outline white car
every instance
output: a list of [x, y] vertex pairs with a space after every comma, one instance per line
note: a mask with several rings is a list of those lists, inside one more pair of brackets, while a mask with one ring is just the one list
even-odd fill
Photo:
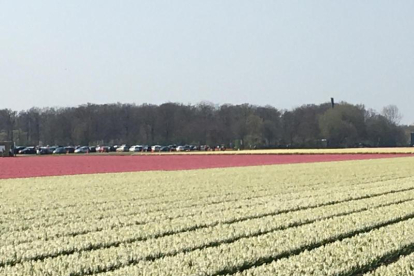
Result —
[[51, 151], [49, 147], [40, 147], [42, 148], [38, 148], [36, 151], [37, 156], [38, 155], [46, 154], [50, 154], [54, 151]]
[[131, 152], [142, 152], [143, 150], [143, 146], [141, 145], [136, 145], [129, 148], [130, 153]]
[[159, 145], [155, 145], [151, 147], [151, 151], [154, 152], [159, 152], [161, 148], [161, 146]]
[[176, 149], [176, 151], [185, 151], [185, 147], [183, 146], [177, 146]]
[[88, 153], [89, 151], [89, 147], [85, 146], [81, 147], [75, 150], [75, 153]]
[[129, 151], [129, 147], [127, 145], [123, 145], [119, 147], [116, 149], [116, 152], [127, 152]]

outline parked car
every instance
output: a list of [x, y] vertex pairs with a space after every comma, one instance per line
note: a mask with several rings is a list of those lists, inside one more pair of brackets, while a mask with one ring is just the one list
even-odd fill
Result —
[[66, 154], [67, 151], [66, 151], [65, 147], [60, 147], [56, 148], [53, 152], [53, 154]]
[[111, 150], [112, 149], [108, 146], [100, 146], [98, 151], [101, 152], [110, 152]]
[[201, 145], [200, 147], [200, 151], [207, 151], [211, 148], [207, 145]]
[[168, 146], [164, 146], [160, 148], [160, 152], [170, 152], [171, 150], [172, 149]]
[[70, 146], [66, 147], [65, 148], [66, 152], [69, 153], [74, 153], [75, 152], [75, 148]]
[[151, 147], [151, 151], [154, 152], [159, 152], [161, 148], [161, 146], [159, 145], [155, 145]]
[[89, 147], [89, 152], [94, 153], [96, 153], [97, 152], [96, 147], [92, 146], [93, 147]]
[[142, 152], [143, 150], [143, 146], [141, 145], [136, 145], [129, 148], [130, 153], [131, 152]]
[[36, 154], [36, 149], [33, 147], [27, 147], [19, 151], [19, 154]]
[[143, 148], [143, 152], [150, 152], [151, 151], [151, 147], [147, 145], [144, 145]]
[[36, 154], [40, 155], [49, 154], [50, 152], [48, 147], [41, 147], [36, 150]]
[[78, 148], [75, 150], [75, 153], [88, 153], [89, 151], [89, 147], [87, 146], [83, 146]]
[[130, 147], [127, 145], [123, 145], [119, 147], [115, 150], [118, 152], [128, 152]]
[[185, 147], [183, 146], [177, 146], [176, 149], [177, 153], [179, 151], [185, 151]]
[[226, 149], [225, 145], [218, 145], [212, 150], [217, 151], [225, 151]]
[[18, 154], [19, 152], [20, 151], [26, 148], [27, 147], [21, 146], [17, 146], [15, 147], [14, 148], [14, 154]]

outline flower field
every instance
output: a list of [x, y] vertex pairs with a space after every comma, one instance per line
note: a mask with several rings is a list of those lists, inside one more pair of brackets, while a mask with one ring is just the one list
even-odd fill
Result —
[[[372, 147], [374, 148], [336, 148], [314, 149], [268, 149], [246, 150], [236, 151], [238, 150], [216, 151], [209, 151], [205, 152], [201, 151], [190, 152], [181, 153], [184, 154], [193, 154], [197, 155], [212, 154], [224, 155], [229, 154], [229, 155], [240, 154], [244, 155], [247, 154], [251, 154], [255, 155], [260, 154], [283, 155], [314, 154], [318, 155], [323, 154], [384, 154], [414, 154], [414, 147], [402, 147], [380, 148]], [[170, 154], [168, 153], [157, 153], [160, 154]]]
[[104, 173], [147, 171], [168, 170], [168, 171], [210, 168], [216, 168], [250, 166], [299, 163], [324, 162], [367, 159], [388, 158], [407, 156], [407, 153], [391, 154], [387, 153], [365, 154], [276, 154], [265, 153], [252, 154], [246, 151], [246, 154], [217, 154], [217, 152], [210, 152], [194, 154], [192, 153], [177, 154], [173, 153], [162, 154], [156, 153], [128, 155], [102, 155], [98, 154], [69, 156], [52, 156], [5, 158], [0, 158], [0, 179], [32, 177]]
[[[70, 276], [99, 275], [103, 276], [148, 275], [378, 275], [407, 275], [414, 272], [414, 157], [409, 157], [362, 160], [274, 165], [270, 163], [256, 163], [263, 166], [249, 166], [233, 168], [211, 168], [200, 170], [164, 171], [149, 171], [40, 177], [0, 179], [0, 275], [66, 275]], [[82, 157], [50, 157], [55, 160], [75, 160]], [[16, 158], [16, 160], [48, 160], [45, 158]], [[90, 162], [102, 157], [83, 157]], [[133, 156], [117, 158], [138, 158]]]

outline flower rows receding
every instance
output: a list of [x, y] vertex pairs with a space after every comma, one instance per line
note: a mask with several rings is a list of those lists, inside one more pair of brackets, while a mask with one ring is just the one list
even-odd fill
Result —
[[[121, 206], [125, 206], [136, 200], [142, 204], [146, 202], [152, 205], [161, 202], [168, 203], [169, 199], [181, 201], [194, 198], [202, 199], [203, 195], [208, 197], [212, 196], [233, 193], [237, 196], [246, 192], [253, 192], [254, 188], [263, 189], [267, 188], [282, 191], [290, 187], [302, 189], [322, 184], [351, 183], [365, 178], [371, 181], [381, 181], [383, 177], [411, 176], [411, 170], [402, 160], [398, 160], [399, 166], [390, 171], [379, 171], [381, 167], [373, 168], [368, 161], [364, 162], [358, 162], [359, 167], [350, 162], [344, 162], [340, 164], [320, 164], [289, 166], [258, 167], [249, 169], [241, 168], [228, 169], [224, 173], [219, 170], [191, 172], [167, 172], [154, 174], [142, 173], [112, 174], [104, 175], [61, 177], [9, 180], [0, 180], [0, 186], [5, 200], [0, 208], [0, 214], [14, 213], [18, 216], [34, 213], [43, 216], [49, 211], [63, 213], [70, 212], [73, 208], [73, 213], [81, 213], [87, 210], [86, 206], [99, 208], [99, 204], [115, 203]], [[379, 160], [382, 166], [392, 161], [390, 160]]]
[[[334, 189], [326, 191], [309, 191], [306, 193], [294, 194], [282, 197], [272, 196], [237, 202], [231, 202], [197, 208], [182, 210], [178, 209], [151, 213], [146, 213], [136, 212], [131, 215], [125, 215], [120, 214], [110, 217], [110, 219], [86, 220], [72, 223], [69, 216], [67, 223], [61, 224], [59, 220], [50, 219], [48, 222], [54, 226], [45, 228], [36, 228], [32, 225], [31, 229], [24, 231], [10, 231], [0, 236], [1, 245], [16, 245], [37, 240], [48, 240], [60, 237], [69, 236], [76, 236], [93, 232], [116, 229], [120, 227], [135, 227], [134, 229], [141, 225], [149, 223], [156, 224], [166, 220], [179, 223], [184, 220], [183, 229], [198, 227], [204, 227], [213, 225], [219, 222], [230, 222], [236, 219], [241, 219], [268, 214], [306, 208], [363, 197], [367, 197], [391, 192], [409, 190], [414, 188], [407, 179], [402, 179], [365, 185], [357, 185], [350, 195], [349, 188]], [[199, 223], [192, 226], [188, 225], [188, 220]], [[12, 229], [13, 225], [4, 224], [7, 228]], [[217, 220], [217, 214], [220, 214], [221, 220]], [[171, 229], [171, 228], [165, 225], [165, 229]]]
[[[238, 240], [230, 244], [222, 244], [218, 246], [165, 257], [154, 261], [137, 262], [134, 266], [129, 266], [102, 274], [106, 276], [131, 275], [220, 275], [228, 273], [234, 273], [240, 270], [276, 259], [295, 255], [305, 250], [331, 243], [339, 239], [365, 232], [389, 224], [414, 217], [413, 202], [408, 202], [397, 205], [370, 210], [363, 212], [324, 220], [298, 227], [290, 228], [281, 231], [277, 231], [255, 237]], [[130, 251], [129, 258], [133, 257]]]
[[[252, 207], [221, 210], [217, 212], [201, 212], [197, 216], [181, 217], [174, 219], [160, 219], [153, 221], [155, 217], [151, 217], [142, 224], [137, 222], [129, 226], [122, 227], [122, 225], [106, 228], [106, 224], [91, 226], [96, 228], [83, 229], [81, 224], [73, 225], [78, 227], [77, 235], [70, 235], [71, 229], [68, 225], [49, 229], [41, 229], [31, 232], [12, 232], [8, 235], [0, 236], [5, 246], [0, 247], [0, 255], [5, 254], [4, 260], [0, 260], [0, 264], [13, 262], [13, 260], [42, 258], [77, 251], [110, 246], [125, 242], [145, 239], [202, 228], [214, 226], [220, 223], [230, 223], [269, 215], [315, 207], [341, 202], [401, 191], [406, 191], [411, 194], [413, 186], [411, 182], [404, 182], [400, 180], [393, 184], [352, 191], [342, 191], [342, 193], [326, 193], [317, 197], [280, 201], [274, 200]], [[11, 260], [9, 256], [14, 256]]]
[[[279, 260], [270, 264], [255, 268], [236, 274], [238, 276], [261, 276], [274, 275], [278, 273], [282, 273], [286, 275], [312, 275], [316, 273], [319, 275], [358, 275], [376, 268], [379, 263], [386, 262], [407, 251], [414, 252], [414, 219], [410, 219], [350, 238], [345, 239], [310, 251], [306, 251], [294, 257]], [[378, 269], [373, 275], [407, 275], [408, 270], [412, 275], [412, 263], [414, 256], [412, 255], [407, 258], [402, 259], [401, 261], [392, 265]]]
[[[99, 217], [104, 216], [111, 216], [111, 212], [118, 211], [123, 212], [126, 208], [137, 207], [143, 208], [143, 211], [151, 211], [152, 208], [158, 210], [171, 208], [194, 207], [194, 201], [197, 200], [197, 206], [201, 206], [215, 202], [233, 201], [243, 199], [243, 197], [251, 198], [252, 194], [258, 197], [262, 195], [280, 193], [280, 194], [304, 191], [311, 189], [316, 189], [331, 188], [335, 186], [355, 185], [361, 183], [381, 181], [392, 179], [396, 177], [395, 173], [385, 174], [381, 174], [377, 176], [362, 174], [354, 174], [345, 170], [340, 172], [338, 176], [328, 181], [317, 177], [313, 180], [311, 176], [307, 177], [305, 186], [303, 180], [299, 177], [290, 179], [288, 184], [283, 184], [284, 179], [280, 179], [279, 174], [277, 179], [261, 178], [249, 179], [249, 186], [245, 186], [241, 180], [235, 183], [221, 183], [226, 189], [217, 191], [215, 183], [220, 181], [220, 179], [204, 183], [202, 187], [198, 187], [192, 192], [180, 193], [176, 194], [165, 191], [163, 195], [153, 195], [149, 196], [145, 195], [145, 191], [141, 191], [141, 197], [125, 198], [120, 198], [96, 202], [100, 195], [96, 195], [92, 202], [82, 195], [84, 204], [70, 204], [66, 205], [62, 203], [58, 206], [53, 206], [55, 201], [61, 201], [49, 197], [43, 200], [39, 199], [42, 205], [31, 209], [12, 210], [6, 211], [2, 216], [4, 221], [18, 221], [26, 222], [29, 220], [33, 220], [52, 217], [77, 216], [90, 219], [93, 212]], [[119, 182], [109, 183], [107, 181], [99, 184], [111, 187], [116, 184], [118, 186]], [[49, 189], [53, 191], [54, 187], [45, 183], [43, 189]], [[25, 202], [17, 206], [31, 206], [30, 202]], [[406, 177], [411, 175], [408, 173], [400, 174], [397, 177]], [[38, 190], [34, 190], [31, 200], [38, 194]], [[16, 193], [15, 197], [20, 198], [21, 195]], [[168, 186], [171, 183], [164, 183]], [[32, 222], [27, 222], [32, 226]], [[111, 177], [109, 180], [114, 181]]]
[[[204, 209], [208, 205], [220, 204], [221, 203], [231, 205], [245, 201], [250, 202], [257, 200], [263, 202], [268, 198], [277, 196], [281, 199], [294, 197], [298, 198], [305, 193], [313, 195], [309, 193], [318, 190], [324, 190], [328, 188], [331, 190], [335, 187], [342, 188], [346, 185], [326, 184], [315, 187], [310, 191], [306, 188], [301, 190], [296, 187], [292, 189], [285, 188], [282, 192], [269, 189], [262, 189], [258, 190], [252, 189], [242, 194], [227, 194], [206, 198], [192, 198], [188, 200], [181, 200], [177, 197], [173, 202], [169, 201], [160, 203], [148, 201], [139, 201], [139, 204], [134, 203], [134, 201], [125, 203], [126, 204], [117, 207], [115, 203], [80, 209], [76, 209], [71, 212], [65, 212], [61, 210], [39, 211], [36, 217], [33, 213], [27, 214], [5, 214], [2, 219], [2, 223], [11, 227], [3, 230], [11, 231], [28, 228], [28, 224], [32, 228], [38, 225], [45, 227], [45, 220], [51, 221], [53, 217], [53, 226], [57, 223], [72, 221], [78, 217], [81, 221], [87, 220], [89, 221], [94, 218], [101, 220], [106, 217], [119, 216], [120, 214], [127, 216], [129, 211], [133, 216], [137, 213], [144, 213], [161, 211], [180, 208], [188, 208], [193, 209], [197, 208]], [[372, 183], [372, 181], [367, 182], [357, 182], [345, 187], [353, 187], [357, 188], [359, 184], [363, 185]], [[10, 226], [12, 222], [14, 226]], [[384, 182], [386, 179], [382, 179]]]
[[221, 225], [161, 238], [126, 244], [110, 248], [55, 258], [46, 259], [41, 262], [28, 262], [12, 267], [4, 267], [0, 272], [12, 275], [23, 275], [30, 272], [34, 275], [43, 275], [48, 271], [53, 271], [52, 275], [78, 275], [89, 274], [121, 268], [108, 275], [190, 275], [197, 272], [201, 272], [207, 275], [228, 272], [235, 272], [241, 268], [258, 261], [286, 256], [313, 246], [318, 246], [345, 236], [372, 229], [378, 226], [414, 216], [414, 203], [412, 194], [406, 197], [406, 202], [398, 204], [392, 204], [401, 201], [401, 193], [373, 198], [284, 214], [276, 217], [268, 217], [226, 225]]
[[[235, 191], [231, 188], [243, 189], [255, 184], [255, 179], [260, 187], [275, 186], [260, 180], [264, 177], [269, 177], [268, 173], [262, 174], [264, 168], [255, 168], [259, 173], [249, 177], [249, 183], [245, 182], [247, 174], [239, 168], [233, 168], [225, 171], [215, 170], [192, 172], [173, 172], [151, 173], [144, 172], [115, 174], [70, 176], [24, 179], [0, 180], [0, 185], [4, 193], [5, 199], [10, 198], [10, 204], [6, 201], [2, 207], [3, 211], [10, 212], [45, 211], [60, 208], [65, 209], [69, 205], [75, 207], [81, 207], [85, 205], [113, 202], [120, 203], [136, 199], [143, 200], [148, 199], [153, 203], [162, 198], [177, 197], [183, 199], [190, 194], [197, 196], [205, 192], [209, 196], [212, 192]], [[281, 174], [278, 178], [278, 184], [297, 182], [302, 183], [302, 179], [307, 176], [317, 178], [311, 174], [310, 168], [304, 166], [301, 173], [292, 177]], [[83, 198], [85, 202], [78, 202], [79, 196]], [[284, 171], [291, 175], [290, 170], [284, 169]], [[274, 172], [280, 171], [274, 166]], [[18, 203], [30, 203], [22, 206]], [[43, 204], [45, 199], [49, 204]], [[77, 193], [81, 188], [82, 194]], [[40, 206], [32, 206], [36, 203]], [[183, 179], [188, 180], [183, 183]]]
[[[370, 272], [364, 275], [371, 276], [384, 276], [407, 275], [413, 275], [414, 271], [414, 253], [410, 254], [402, 257], [398, 259], [394, 262], [388, 265], [384, 265], [379, 267], [371, 272]], [[413, 252], [412, 248], [408, 248], [407, 252]], [[402, 251], [398, 253], [406, 253]], [[397, 253], [396, 256], [398, 258]]]
[[[25, 231], [4, 232], [0, 229], [1, 236], [9, 244], [1, 248], [12, 248], [13, 252], [0, 253], [0, 258], [6, 261], [12, 259], [20, 263], [0, 268], [0, 275], [30, 275], [35, 271], [41, 275], [51, 274], [60, 275], [56, 270], [83, 274], [108, 270], [121, 275], [132, 273], [139, 266], [154, 274], [168, 274], [167, 269], [153, 269], [158, 265], [168, 268], [169, 261], [179, 263], [182, 256], [189, 256], [189, 262], [182, 264], [182, 268], [194, 267], [193, 258], [200, 251], [207, 254], [207, 266], [214, 266], [223, 256], [214, 249], [221, 248], [226, 252], [231, 245], [240, 246], [242, 241], [262, 240], [277, 232], [291, 233], [292, 229], [313, 230], [304, 227], [336, 219], [333, 225], [329, 224], [327, 228], [336, 226], [342, 238], [411, 217], [410, 213], [400, 218], [401, 214], [390, 209], [382, 209], [384, 213], [389, 211], [390, 219], [385, 219], [354, 231], [348, 230], [346, 218], [343, 230], [340, 219], [354, 216], [368, 208], [375, 208], [401, 202], [409, 203], [412, 198], [412, 162], [408, 157], [400, 160], [379, 160], [373, 161], [302, 165], [259, 168], [195, 171], [190, 174], [177, 174], [170, 178], [170, 173], [151, 173], [151, 177], [136, 178], [141, 174], [127, 174], [126, 179], [112, 175], [99, 176], [53, 178], [56, 185], [49, 180], [49, 185], [42, 186], [42, 181], [36, 179], [37, 185], [31, 186], [29, 181], [0, 181], [3, 199], [0, 214], [6, 214], [12, 219], [27, 211], [37, 215], [29, 222], [38, 225]], [[163, 222], [162, 218], [148, 222], [150, 228], [139, 228], [145, 225], [135, 225], [134, 217], [147, 218], [150, 212], [170, 200], [176, 201], [179, 207], [180, 197], [185, 204], [199, 200], [199, 206], [207, 206], [204, 213], [191, 215], [193, 207], [177, 209], [178, 217], [160, 225], [167, 227], [162, 231], [157, 230], [157, 225]], [[296, 249], [290, 248], [287, 253], [263, 259], [254, 255], [236, 256], [244, 264], [231, 266], [232, 272], [241, 270], [291, 254], [292, 258], [304, 250], [314, 248], [339, 238], [335, 232], [327, 239], [303, 244]], [[234, 211], [224, 203], [219, 203], [212, 209], [202, 200], [220, 197], [220, 193], [226, 194], [222, 199], [233, 198]], [[101, 224], [102, 229], [95, 229], [98, 233], [80, 233], [83, 222], [86, 230], [93, 230], [92, 225], [87, 223], [88, 215], [94, 219], [90, 222], [106, 221], [109, 225]], [[264, 196], [255, 201], [255, 191], [269, 192], [269, 196]], [[66, 217], [68, 224], [63, 221], [55, 227], [47, 224]], [[127, 214], [128, 204], [131, 209], [149, 204], [149, 209], [136, 209]], [[290, 197], [294, 190], [306, 196], [296, 198]], [[223, 176], [223, 179], [209, 179], [209, 174]], [[261, 250], [253, 243], [249, 245], [255, 253]], [[220, 268], [213, 270], [220, 274], [229, 272]], [[115, 237], [124, 234], [131, 239], [127, 240]], [[147, 235], [146, 230], [160, 234], [155, 236]], [[95, 213], [89, 207], [96, 205], [99, 211]], [[204, 225], [199, 223], [204, 218], [211, 219]], [[63, 252], [60, 247], [76, 249]], [[253, 198], [254, 205], [248, 203], [247, 198]], [[118, 213], [121, 221], [112, 220]], [[17, 220], [15, 225], [24, 224], [23, 220]], [[104, 217], [113, 208], [114, 212], [109, 216]], [[279, 202], [273, 201], [284, 193]], [[188, 225], [185, 218], [194, 220]], [[167, 194], [175, 190], [181, 190], [171, 195]], [[27, 256], [21, 253], [27, 247]], [[155, 181], [145, 182], [154, 176]], [[136, 213], [140, 210], [145, 210], [142, 215]], [[116, 202], [120, 202], [120, 208], [116, 208]], [[57, 204], [52, 201], [63, 199]], [[279, 179], [285, 184], [279, 186]], [[155, 202], [153, 210], [150, 202]], [[180, 222], [186, 225], [181, 229]], [[266, 249], [267, 245], [258, 243]], [[405, 205], [408, 210], [413, 207]], [[78, 217], [75, 210], [81, 213]], [[98, 232], [106, 233], [106, 237]], [[217, 252], [212, 256], [209, 252]]]

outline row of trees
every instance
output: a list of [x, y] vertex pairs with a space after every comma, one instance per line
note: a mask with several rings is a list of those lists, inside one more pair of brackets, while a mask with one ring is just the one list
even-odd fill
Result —
[[408, 144], [408, 138], [404, 127], [399, 125], [400, 114], [395, 106], [388, 106], [380, 113], [367, 109], [362, 105], [354, 105], [342, 102], [333, 108], [330, 103], [306, 105], [290, 110], [279, 110], [270, 106], [256, 106], [248, 104], [236, 105], [215, 105], [208, 103], [202, 103], [195, 105], [187, 105], [176, 103], [166, 103], [161, 105], [109, 104], [100, 105], [90, 104], [67, 108], [35, 108], [18, 112], [7, 109], [0, 110], [0, 140], [12, 140], [21, 145], [85, 145], [108, 144], [203, 144], [216, 145], [221, 144], [245, 147], [325, 147], [325, 138], [329, 147], [351, 147], [361, 143], [372, 146], [399, 146]]

